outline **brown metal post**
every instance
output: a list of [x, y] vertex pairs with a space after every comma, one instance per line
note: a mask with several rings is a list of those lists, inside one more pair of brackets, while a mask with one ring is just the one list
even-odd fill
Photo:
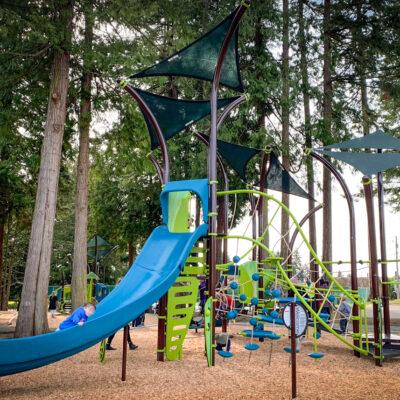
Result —
[[290, 312], [291, 334], [291, 338], [290, 336], [291, 342], [291, 390], [292, 388], [291, 396], [292, 400], [297, 399], [297, 373], [296, 366], [297, 368], [296, 361], [296, 318], [295, 311], [296, 303], [292, 302], [290, 305]]
[[[124, 84], [123, 88], [136, 100], [140, 108], [152, 125], [153, 129], [155, 130], [160, 147], [163, 160], [163, 164], [162, 168], [154, 157], [150, 157], [150, 159], [154, 165], [160, 178], [162, 184], [166, 184], [169, 180], [170, 169], [170, 165], [167, 144], [160, 127], [154, 115], [141, 96], [133, 87], [128, 84]], [[167, 293], [160, 298], [159, 303], [158, 335], [157, 350], [157, 361], [164, 361], [164, 354], [166, 339], [165, 337], [166, 331], [167, 297]]]
[[379, 220], [380, 244], [381, 264], [382, 286], [382, 297], [383, 311], [384, 327], [384, 331], [386, 338], [389, 338], [391, 333], [390, 320], [389, 290], [388, 285], [383, 282], [388, 282], [387, 265], [386, 238], [385, 223], [384, 200], [383, 175], [380, 171], [377, 175], [378, 202]]
[[163, 159], [163, 166], [162, 170], [163, 176], [162, 183], [164, 184], [169, 181], [170, 167], [168, 151], [167, 145], [164, 137], [157, 121], [150, 109], [142, 98], [139, 94], [133, 87], [127, 84], [123, 87], [137, 102], [139, 106], [142, 111], [146, 116], [153, 127], [156, 133], [157, 137], [160, 147]]
[[[321, 204], [319, 204], [308, 212], [302, 219], [299, 223], [299, 225], [301, 228], [304, 224], [306, 222], [313, 216], [314, 216], [316, 212], [320, 210], [324, 206]], [[299, 232], [299, 229], [296, 228], [292, 235], [291, 239], [289, 243], [289, 249], [290, 253], [287, 263], [290, 266], [292, 263], [292, 257], [294, 245], [296, 239]]]
[[[260, 180], [259, 184], [260, 188], [260, 192], [265, 192], [265, 183], [267, 172], [267, 165], [269, 157], [269, 153], [263, 152], [262, 157], [260, 169]], [[265, 228], [263, 224], [264, 218], [264, 199], [261, 195], [259, 199], [258, 210], [258, 236], [261, 237]], [[264, 300], [264, 293], [263, 289], [264, 285], [263, 280], [263, 276], [261, 275], [258, 282], [258, 296], [260, 300]], [[265, 251], [259, 247], [258, 252], [258, 257], [259, 267], [264, 269], [264, 265], [260, 263], [266, 258]]]
[[[211, 125], [209, 142], [208, 161], [208, 175], [210, 188], [209, 191], [209, 208], [210, 214], [208, 222], [209, 230], [209, 269], [210, 273], [209, 286], [209, 296], [215, 298], [216, 274], [216, 255], [217, 245], [216, 241], [217, 229], [217, 220], [216, 216], [217, 210], [217, 170], [216, 166], [217, 154], [217, 133], [218, 129], [217, 124], [218, 120], [217, 115], [217, 100], [219, 84], [221, 75], [223, 62], [231, 40], [238, 26], [240, 20], [249, 4], [249, 2], [242, 2], [242, 5], [238, 8], [226, 35], [218, 56], [214, 73], [210, 98], [211, 114]], [[213, 322], [212, 327], [212, 343], [215, 344], [215, 325]], [[212, 365], [215, 365], [215, 349], [213, 345], [212, 354]], [[215, 312], [215, 303], [213, 303], [212, 312], [212, 318], [214, 318]]]
[[128, 341], [129, 327], [128, 325], [124, 327], [123, 334], [123, 348], [122, 367], [121, 380], [124, 381], [126, 381], [126, 376], [127, 356], [127, 349]]
[[[336, 169], [330, 161], [314, 152], [309, 154], [324, 165], [335, 177], [338, 181], [344, 193], [348, 205], [349, 219], [350, 241], [351, 278], [351, 288], [353, 292], [358, 291], [357, 265], [356, 250], [356, 237], [355, 216], [353, 199], [349, 189], [343, 177]], [[354, 333], [359, 334], [360, 332], [360, 324], [358, 319], [353, 319], [353, 329]], [[355, 318], [359, 316], [359, 307], [355, 302], [353, 306], [352, 314]], [[358, 337], [354, 337], [353, 342], [356, 347], [360, 347], [360, 341]], [[354, 354], [358, 357], [360, 357], [360, 353], [356, 350], [354, 350]]]
[[[257, 232], [258, 234], [257, 225], [257, 201], [254, 195], [251, 194], [249, 195], [251, 208], [252, 218], [252, 238], [257, 241]], [[252, 250], [252, 258], [255, 262], [258, 259], [257, 256], [258, 251], [257, 246], [254, 246]]]
[[362, 180], [364, 190], [367, 214], [368, 222], [369, 249], [370, 257], [370, 270], [371, 290], [373, 305], [373, 316], [374, 338], [374, 350], [375, 364], [378, 366], [382, 366], [381, 355], [381, 345], [379, 328], [379, 312], [377, 300], [379, 299], [378, 269], [377, 250], [375, 228], [375, 221], [372, 188], [371, 177], [364, 176]]

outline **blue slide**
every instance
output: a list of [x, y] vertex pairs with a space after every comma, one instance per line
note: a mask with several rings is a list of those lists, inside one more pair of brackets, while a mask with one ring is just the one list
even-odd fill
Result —
[[[115, 289], [99, 304], [95, 313], [83, 326], [78, 326], [61, 331], [30, 337], [6, 340], [0, 340], [0, 377], [40, 367], [78, 353], [96, 344], [127, 324], [146, 310], [151, 304], [155, 302], [172, 286], [179, 274], [190, 252], [196, 241], [207, 234], [207, 224], [203, 223], [194, 232], [186, 233], [173, 233], [169, 231], [166, 225], [159, 226], [152, 233], [125, 277]], [[176, 189], [171, 183], [171, 190]]]

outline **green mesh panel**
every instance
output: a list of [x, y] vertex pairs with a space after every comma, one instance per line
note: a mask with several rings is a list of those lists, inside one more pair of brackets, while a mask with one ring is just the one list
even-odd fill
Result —
[[317, 151], [323, 154], [344, 162], [351, 165], [360, 171], [365, 175], [370, 175], [385, 171], [385, 170], [399, 166], [400, 166], [400, 154], [390, 153], [363, 153], [341, 152], [326, 151], [319, 149]]
[[354, 149], [358, 148], [373, 149], [385, 149], [400, 150], [400, 140], [392, 136], [385, 134], [382, 130], [378, 130], [371, 134], [339, 143], [334, 144], [322, 147], [325, 149]]
[[[259, 149], [252, 148], [239, 145], [223, 141], [218, 139], [217, 142], [217, 148], [219, 153], [235, 172], [246, 182], [246, 168], [247, 164], [253, 157], [262, 151]], [[201, 134], [208, 142], [210, 137], [207, 135]]]
[[[203, 80], [212, 81], [219, 52], [237, 9], [229, 16], [213, 29], [195, 41], [173, 55], [150, 67], [130, 77], [131, 79], [152, 76], [181, 76], [190, 77]], [[238, 39], [238, 31], [237, 29], [231, 40], [223, 63], [220, 83], [235, 90], [242, 92], [243, 88], [239, 68], [237, 45]]]
[[88, 241], [87, 246], [87, 253], [90, 258], [99, 260], [107, 255], [113, 250], [114, 246], [98, 235], [95, 235]]
[[[197, 101], [181, 100], [157, 95], [135, 88], [134, 88], [144, 100], [154, 115], [166, 140], [171, 138], [182, 130], [210, 114], [211, 110], [209, 101]], [[145, 116], [146, 123], [148, 128], [151, 140], [151, 148], [154, 149], [159, 146], [157, 135], [147, 117]], [[237, 97], [232, 98], [218, 99], [217, 108], [222, 108], [228, 105], [237, 99]]]
[[254, 297], [258, 297], [258, 281], [252, 281], [252, 275], [258, 272], [257, 262], [253, 261], [249, 261], [239, 266], [239, 274], [240, 294], [245, 294], [247, 298], [246, 303], [250, 303], [251, 299]]
[[265, 188], [289, 194], [294, 195], [308, 199], [310, 197], [307, 192], [303, 190], [291, 176], [289, 172], [285, 169], [276, 156], [272, 151], [269, 158], [270, 162], [265, 182]]

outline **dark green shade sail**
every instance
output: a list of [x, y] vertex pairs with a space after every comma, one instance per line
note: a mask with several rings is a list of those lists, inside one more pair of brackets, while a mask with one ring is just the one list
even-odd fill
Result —
[[88, 257], [99, 260], [103, 258], [111, 252], [114, 248], [114, 246], [106, 241], [105, 239], [98, 235], [94, 235], [88, 242], [87, 245], [87, 249]]
[[318, 152], [344, 162], [351, 165], [360, 171], [365, 175], [371, 175], [379, 173], [377, 172], [382, 172], [388, 169], [400, 166], [400, 153], [356, 153], [350, 152], [330, 151], [321, 149], [317, 149]]
[[[168, 140], [181, 131], [211, 113], [210, 101], [196, 101], [182, 100], [156, 95], [138, 88], [134, 88], [142, 98], [150, 109], [157, 121], [166, 140]], [[152, 125], [145, 115], [144, 115], [150, 136], [151, 144], [151, 149], [156, 149], [159, 145], [156, 133]], [[217, 108], [222, 108], [234, 101], [239, 97], [233, 97], [225, 99], [219, 99], [217, 103]]]
[[361, 148], [368, 149], [383, 149], [400, 150], [400, 140], [390, 135], [386, 134], [381, 130], [374, 131], [375, 132], [365, 136], [334, 144], [322, 147], [325, 149], [357, 149]]
[[[232, 169], [236, 172], [243, 181], [246, 182], [246, 167], [248, 163], [255, 155], [259, 154], [263, 150], [243, 146], [231, 143], [217, 139], [217, 148], [218, 152]], [[208, 142], [209, 140], [209, 135], [201, 134]]]
[[[154, 76], [183, 76], [212, 82], [219, 52], [237, 10], [237, 9], [218, 25], [210, 31], [195, 41], [171, 56], [148, 68], [136, 74], [130, 76], [130, 79]], [[238, 91], [243, 93], [243, 87], [240, 74], [238, 55], [238, 31], [237, 29], [231, 40], [223, 63], [220, 83]]]
[[290, 174], [283, 166], [277, 157], [272, 151], [269, 156], [269, 166], [266, 177], [265, 184], [266, 189], [269, 189], [301, 197], [307, 199], [311, 198], [307, 192], [292, 178]]

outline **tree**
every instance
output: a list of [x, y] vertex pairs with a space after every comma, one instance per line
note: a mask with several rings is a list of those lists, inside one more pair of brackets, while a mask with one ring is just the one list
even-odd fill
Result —
[[[289, 135], [290, 117], [289, 78], [289, 21], [290, 17], [289, 12], [289, 0], [283, 0], [283, 12], [282, 16], [283, 20], [282, 39], [282, 94], [281, 98], [282, 120], [282, 132], [281, 136], [282, 142], [282, 164], [285, 169], [289, 170], [290, 165], [289, 152]], [[281, 255], [285, 261], [288, 255], [289, 229], [289, 217], [287, 213], [282, 212], [281, 217], [281, 233], [282, 237], [281, 244]], [[282, 203], [288, 207], [289, 207], [289, 194], [285, 193], [282, 193]]]
[[54, 225], [60, 167], [61, 153], [66, 115], [66, 106], [68, 87], [68, 79], [70, 55], [69, 50], [71, 39], [73, 11], [73, 0], [64, 0], [57, 8], [55, 18], [62, 38], [58, 46], [53, 49], [54, 53], [51, 70], [50, 91], [48, 103], [47, 118], [44, 133], [37, 193], [30, 240], [20, 306], [15, 335], [19, 337], [42, 333], [48, 331], [47, 312], [47, 289], [49, 276]]
[[79, 118], [79, 131], [80, 135], [79, 144], [79, 152], [77, 166], [75, 210], [75, 225], [74, 244], [73, 265], [71, 289], [72, 307], [74, 309], [78, 307], [86, 301], [87, 248], [88, 204], [88, 186], [89, 164], [89, 135], [91, 119], [91, 93], [92, 79], [93, 75], [91, 62], [93, 39], [93, 6], [91, 1], [87, 1], [84, 6], [85, 29], [84, 38], [83, 72], [81, 82], [81, 94]]
[[[332, 66], [331, 33], [331, 0], [324, 0], [323, 23], [323, 46], [324, 50], [323, 55], [323, 118], [324, 137], [328, 138], [332, 138], [332, 101], [333, 95], [331, 71]], [[322, 253], [322, 259], [329, 262], [332, 258], [332, 197], [331, 174], [327, 168], [323, 168], [323, 202], [324, 206], [323, 211]], [[331, 270], [331, 265], [327, 263], [327, 268]]]
[[[304, 0], [298, 0], [298, 44], [300, 56], [301, 89], [303, 98], [304, 118], [304, 126], [305, 144], [308, 149], [312, 148], [312, 128], [310, 102], [310, 86], [308, 74], [307, 44], [306, 37], [306, 31], [304, 13]], [[307, 177], [307, 187], [309, 195], [308, 206], [309, 212], [315, 207], [314, 168], [312, 158], [309, 156], [306, 161]], [[312, 248], [317, 252], [316, 227], [315, 215], [314, 214], [309, 217], [309, 241]], [[312, 261], [314, 258], [310, 253], [310, 259], [311, 277], [314, 283], [318, 278], [318, 273], [315, 269], [319, 267]]]

